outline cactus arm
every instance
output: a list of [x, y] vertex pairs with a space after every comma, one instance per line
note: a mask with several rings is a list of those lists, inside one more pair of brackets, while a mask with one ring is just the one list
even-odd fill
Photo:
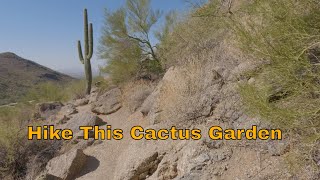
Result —
[[88, 32], [88, 18], [87, 9], [84, 9], [84, 49], [85, 47], [84, 51], [84, 55], [87, 56], [89, 52], [88, 39], [89, 38], [88, 35], [89, 35]]
[[78, 50], [79, 58], [81, 63], [84, 64], [84, 60], [82, 52], [81, 42], [79, 40], [78, 43]]
[[87, 59], [91, 59], [93, 54], [93, 28], [92, 23], [90, 23], [89, 30], [89, 54], [87, 55]]

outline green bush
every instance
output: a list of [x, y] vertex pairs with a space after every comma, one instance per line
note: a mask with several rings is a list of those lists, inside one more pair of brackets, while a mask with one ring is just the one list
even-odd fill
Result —
[[317, 146], [320, 136], [320, 58], [320, 6], [319, 2], [311, 0], [302, 1], [288, 0], [279, 1], [275, 0], [259, 0], [242, 8], [240, 12], [229, 19], [228, 25], [233, 29], [240, 46], [244, 53], [251, 55], [265, 64], [261, 69], [247, 74], [247, 78], [254, 78], [256, 83], [252, 84], [244, 84], [240, 86], [240, 92], [248, 111], [254, 115], [259, 116], [286, 131], [289, 137], [288, 139], [294, 143], [290, 152], [287, 157], [288, 162], [294, 173], [303, 173], [301, 167], [312, 166], [316, 172], [318, 167], [311, 157], [313, 151]]
[[26, 141], [25, 139], [26, 137], [25, 128], [32, 111], [32, 108], [29, 106], [21, 105], [16, 107], [0, 107], [0, 178], [4, 178], [5, 175], [16, 174], [13, 176], [20, 176], [20, 171], [23, 165], [21, 165], [22, 159], [27, 157], [21, 157], [19, 152], [23, 147]]
[[[271, 0], [264, 0], [262, 1], [257, 1], [248, 7], [246, 13], [248, 18], [245, 24], [240, 24], [240, 29], [235, 28], [238, 39], [244, 52], [253, 54], [260, 59], [264, 59], [267, 65], [255, 74], [255, 78], [260, 82], [258, 87], [250, 87], [250, 85], [242, 87], [242, 92], [244, 99], [251, 108], [265, 118], [270, 120], [274, 123], [278, 123], [282, 128], [291, 128], [305, 126], [312, 126], [316, 125], [316, 128], [320, 128], [317, 122], [320, 117], [319, 113], [320, 102], [319, 93], [320, 85], [320, 70], [319, 65], [312, 61], [312, 58], [319, 58], [318, 54], [313, 52], [320, 52], [320, 5], [314, 1], [308, 1], [299, 2], [292, 0], [279, 1]], [[251, 94], [256, 94], [257, 98], [253, 98]], [[256, 106], [259, 104], [265, 104], [262, 106]], [[272, 109], [269, 113], [267, 112]]]
[[[161, 75], [163, 71], [162, 61], [163, 62], [162, 56], [158, 52], [158, 42], [159, 40], [161, 42], [168, 34], [172, 29], [174, 22], [175, 13], [169, 12], [165, 18], [164, 25], [162, 28], [158, 28], [158, 31], [153, 34], [153, 29], [161, 23], [160, 18], [162, 14], [159, 10], [154, 10], [151, 6], [151, 0], [126, 0], [126, 5], [113, 12], [106, 11], [105, 20], [100, 43], [100, 49], [99, 54], [102, 59], [106, 60], [106, 66], [102, 68], [102, 71], [110, 75], [113, 82], [118, 83], [129, 81], [133, 79], [138, 79], [146, 77], [150, 77], [153, 75]], [[151, 38], [154, 37], [158, 39], [157, 42]]]
[[29, 91], [23, 99], [25, 101], [48, 102], [51, 101], [64, 101], [68, 100], [68, 95], [65, 90], [64, 86], [60, 86], [57, 84], [50, 82], [46, 82], [48, 83], [42, 83], [35, 86]]
[[112, 83], [113, 82], [111, 82], [104, 77], [102, 76], [96, 76], [98, 77], [94, 77], [93, 82], [98, 89], [98, 92], [101, 93], [105, 92], [105, 91], [109, 90], [110, 86], [111, 88]]
[[[294, 173], [299, 173], [307, 165], [317, 168], [311, 153], [320, 139], [320, 11], [320, 2], [312, 0], [301, 1], [291, 0], [263, 0], [245, 1], [240, 1], [232, 1], [231, 8], [226, 3], [220, 5], [220, 1], [212, 1], [193, 11], [187, 19], [177, 25], [173, 32], [163, 42], [160, 46], [160, 51], [167, 59], [166, 66], [186, 64], [192, 55], [199, 53], [199, 58], [203, 49], [214, 47], [214, 42], [224, 41], [232, 46], [237, 45], [242, 52], [243, 58], [248, 56], [249, 60], [262, 62], [264, 65], [254, 72], [248, 72], [242, 76], [247, 79], [255, 79], [253, 84], [240, 84], [239, 90], [248, 113], [272, 124], [272, 127], [279, 127], [285, 130], [289, 142], [293, 142], [288, 160], [295, 165]], [[196, 59], [193, 63], [202, 64]]]
[[65, 86], [64, 89], [65, 96], [67, 97], [67, 100], [77, 99], [84, 98], [86, 95], [85, 91], [86, 87], [86, 81], [83, 79], [79, 80], [77, 80], [70, 83]]

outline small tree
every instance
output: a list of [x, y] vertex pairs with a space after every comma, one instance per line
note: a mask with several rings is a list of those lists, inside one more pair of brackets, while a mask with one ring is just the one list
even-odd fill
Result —
[[158, 10], [153, 10], [151, 7], [151, 0], [127, 0], [125, 7], [119, 9], [112, 13], [106, 12], [106, 19], [100, 43], [100, 57], [107, 60], [107, 66], [101, 70], [103, 70], [111, 75], [112, 79], [117, 82], [126, 80], [135, 75], [139, 75], [143, 69], [153, 70], [157, 70], [161, 69], [161, 61], [157, 55], [155, 42], [151, 41], [152, 31], [153, 27], [157, 24], [162, 13]]

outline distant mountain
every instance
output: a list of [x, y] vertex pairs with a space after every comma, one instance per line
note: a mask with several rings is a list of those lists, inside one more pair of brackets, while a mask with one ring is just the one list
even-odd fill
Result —
[[5, 53], [0, 53], [0, 105], [14, 102], [20, 98], [23, 95], [32, 87], [40, 83], [47, 82], [65, 83], [74, 79], [67, 75], [60, 73], [48, 68], [29, 60], [22, 58], [15, 54], [10, 52]]

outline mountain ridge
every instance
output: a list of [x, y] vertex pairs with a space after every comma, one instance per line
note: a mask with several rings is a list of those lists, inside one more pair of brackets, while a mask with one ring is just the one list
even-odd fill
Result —
[[68, 82], [74, 80], [74, 78], [62, 73], [56, 71], [30, 60], [23, 58], [12, 52], [5, 52], [0, 54], [0, 90], [1, 88], [0, 97], [0, 105], [15, 102], [22, 96], [31, 88], [35, 85], [46, 82], [51, 82], [59, 84], [63, 84]]

